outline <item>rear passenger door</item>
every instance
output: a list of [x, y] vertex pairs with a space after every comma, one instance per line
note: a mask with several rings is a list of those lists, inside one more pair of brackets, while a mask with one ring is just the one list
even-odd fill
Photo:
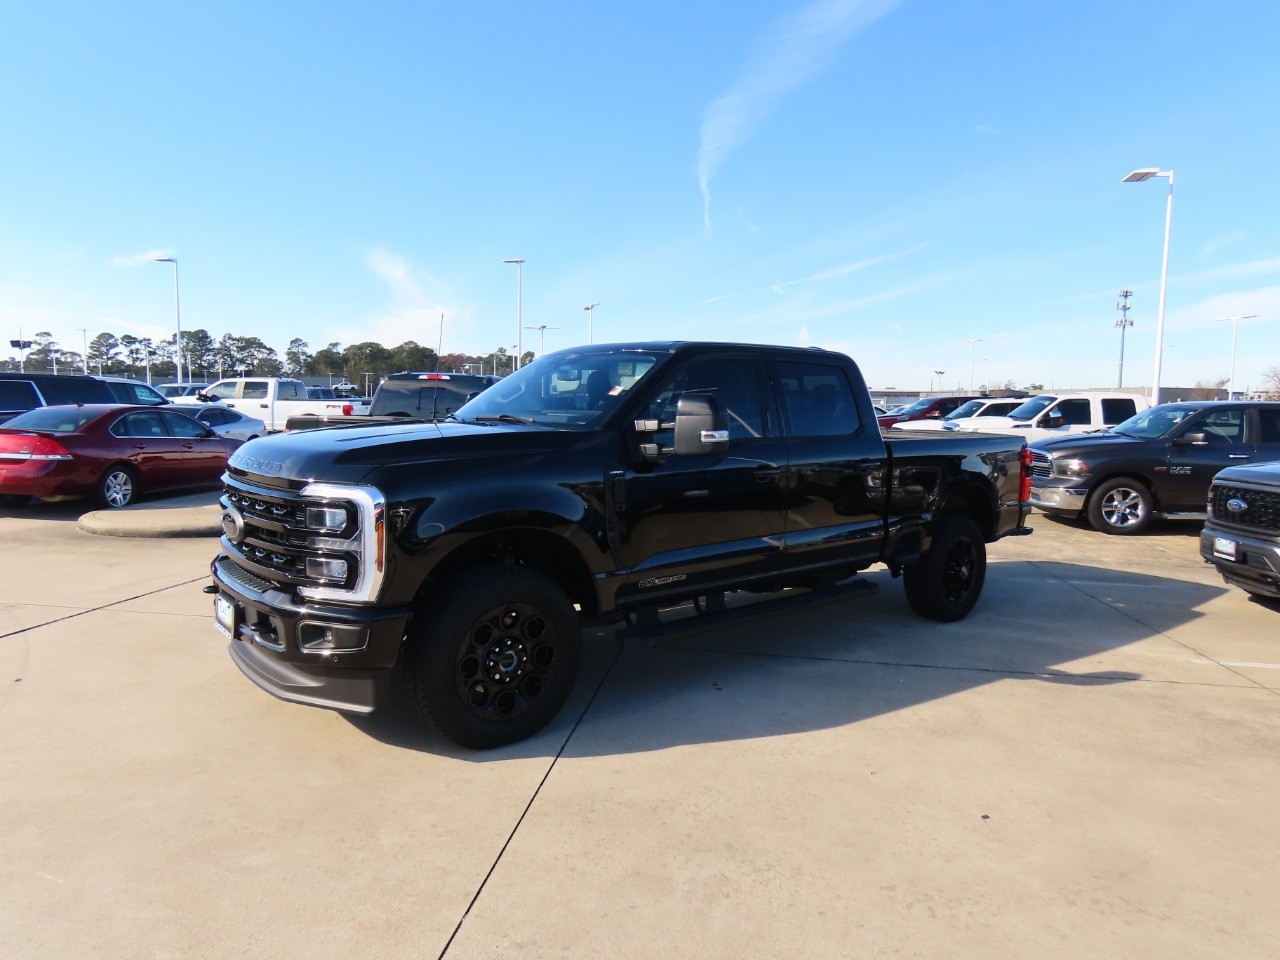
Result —
[[858, 385], [851, 383], [843, 367], [818, 361], [790, 361], [773, 363], [773, 383], [784, 411], [788, 434], [784, 565], [788, 572], [814, 570], [856, 562], [869, 563], [878, 559], [882, 538], [884, 444], [875, 420], [863, 421], [855, 399]]

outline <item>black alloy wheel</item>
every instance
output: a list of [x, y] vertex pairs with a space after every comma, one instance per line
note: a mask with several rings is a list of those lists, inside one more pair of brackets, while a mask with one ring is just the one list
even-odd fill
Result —
[[906, 598], [913, 611], [923, 617], [944, 622], [958, 621], [968, 615], [980, 597], [985, 581], [986, 557], [985, 542], [977, 525], [970, 518], [959, 515], [944, 515], [936, 520], [930, 549], [920, 560], [905, 567], [903, 573]]
[[574, 685], [581, 658], [581, 632], [571, 603], [556, 584], [540, 574], [516, 565], [476, 569], [450, 582], [423, 609], [420, 626], [411, 631], [406, 681], [410, 700], [421, 717], [451, 741], [470, 748], [488, 749], [526, 738], [545, 726], [558, 712]]

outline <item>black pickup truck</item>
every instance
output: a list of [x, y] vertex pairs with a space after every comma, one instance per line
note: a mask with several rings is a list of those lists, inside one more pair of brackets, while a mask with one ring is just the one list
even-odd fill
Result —
[[983, 589], [987, 542], [1027, 532], [1030, 457], [1018, 438], [973, 434], [882, 439], [863, 377], [849, 357], [821, 350], [708, 343], [646, 343], [586, 347], [544, 356], [485, 391], [442, 422], [309, 431], [252, 440], [233, 455], [224, 478], [221, 551], [212, 566], [216, 626], [229, 637], [231, 658], [254, 683], [282, 699], [370, 714], [391, 694], [390, 675], [399, 666], [416, 712], [445, 736], [469, 748], [493, 747], [531, 735], [559, 712], [578, 672], [583, 625], [620, 624], [656, 630], [660, 610], [685, 601], [707, 616], [742, 616], [725, 594], [831, 587], [881, 562], [903, 577], [909, 606], [923, 616], [949, 622], [967, 616]]
[[1139, 413], [1107, 431], [1033, 441], [1030, 445], [1033, 459], [1032, 505], [1050, 515], [1071, 519], [1084, 515], [1095, 529], [1112, 534], [1139, 534], [1155, 519], [1204, 519], [1207, 493], [1214, 475], [1226, 466], [1280, 459], [1280, 403], [1241, 401], [1190, 401], [1162, 404]]

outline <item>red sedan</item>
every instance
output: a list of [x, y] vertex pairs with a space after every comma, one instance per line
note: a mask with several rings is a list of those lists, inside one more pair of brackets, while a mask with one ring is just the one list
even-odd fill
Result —
[[188, 415], [166, 408], [113, 405], [66, 405], [40, 408], [18, 415], [0, 427], [0, 504], [16, 506], [31, 496], [55, 498], [96, 495], [106, 507], [123, 507], [133, 502], [139, 493], [212, 485], [218, 482], [230, 454], [241, 445], [239, 441], [224, 439]]

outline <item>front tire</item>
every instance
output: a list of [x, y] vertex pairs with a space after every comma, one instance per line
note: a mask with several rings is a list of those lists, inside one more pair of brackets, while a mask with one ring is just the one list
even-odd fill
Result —
[[922, 617], [943, 622], [958, 621], [968, 615], [980, 597], [985, 580], [986, 559], [985, 542], [976, 523], [963, 515], [942, 515], [936, 522], [930, 549], [921, 559], [905, 567], [903, 571], [905, 595], [912, 610]]
[[98, 487], [98, 499], [107, 508], [120, 508], [130, 505], [136, 498], [138, 487], [136, 475], [130, 467], [118, 464], [108, 468], [100, 479]]
[[1097, 530], [1110, 535], [1135, 535], [1146, 529], [1150, 524], [1154, 507], [1153, 497], [1148, 487], [1139, 481], [1123, 477], [1110, 480], [1100, 485], [1090, 497], [1087, 513], [1090, 524]]
[[560, 710], [573, 687], [581, 663], [581, 633], [572, 605], [561, 589], [547, 577], [520, 566], [494, 566], [469, 572], [447, 583], [410, 629], [405, 676], [409, 700], [418, 715], [447, 739], [470, 749], [489, 749], [525, 739], [544, 727]]

